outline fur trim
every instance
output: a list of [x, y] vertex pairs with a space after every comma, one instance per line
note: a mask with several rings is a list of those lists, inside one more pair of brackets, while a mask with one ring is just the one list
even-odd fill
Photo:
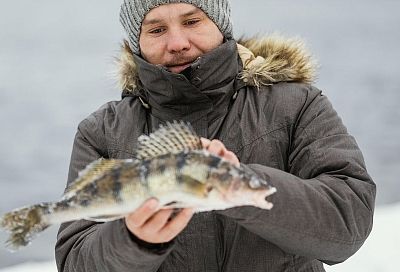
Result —
[[268, 85], [279, 82], [292, 82], [311, 83], [315, 80], [316, 68], [316, 62], [307, 51], [302, 40], [298, 39], [286, 39], [280, 36], [275, 35], [270, 37], [257, 39], [239, 40], [238, 45], [239, 54], [242, 60], [244, 67], [241, 77], [246, 84], [253, 86]]
[[[299, 39], [286, 39], [280, 36], [275, 35], [265, 38], [242, 39], [238, 41], [238, 51], [244, 67], [240, 77], [247, 85], [259, 87], [265, 85], [269, 85], [280, 82], [292, 82], [311, 83], [315, 80], [316, 68], [316, 63], [306, 49], [303, 42]], [[139, 84], [137, 69], [129, 43], [125, 40], [121, 49], [121, 56], [117, 60], [119, 79], [119, 84], [122, 89], [129, 92], [134, 92]]]
[[137, 66], [134, 60], [133, 54], [134, 54], [129, 45], [129, 43], [126, 39], [121, 46], [121, 57], [116, 59], [118, 70], [117, 72], [119, 80], [119, 87], [123, 90], [132, 93], [136, 90], [139, 83], [139, 79], [137, 70]]

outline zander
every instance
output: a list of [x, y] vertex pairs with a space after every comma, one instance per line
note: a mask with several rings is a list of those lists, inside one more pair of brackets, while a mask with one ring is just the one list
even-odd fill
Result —
[[120, 219], [136, 209], [146, 200], [153, 197], [158, 199], [160, 204], [159, 209], [192, 207], [196, 212], [225, 209], [239, 206], [250, 205], [265, 209], [271, 209], [273, 205], [267, 201], [266, 197], [276, 192], [275, 188], [270, 186], [266, 181], [246, 172], [220, 157], [211, 154], [203, 149], [200, 137], [194, 132], [190, 125], [182, 122], [168, 123], [148, 136], [139, 136], [135, 159], [120, 160], [112, 159], [100, 159], [90, 164], [68, 188], [59, 202], [43, 203], [18, 209], [4, 215], [0, 221], [0, 226], [11, 233], [7, 243], [8, 248], [15, 250], [30, 243], [34, 236], [51, 225], [81, 219], [103, 222]]

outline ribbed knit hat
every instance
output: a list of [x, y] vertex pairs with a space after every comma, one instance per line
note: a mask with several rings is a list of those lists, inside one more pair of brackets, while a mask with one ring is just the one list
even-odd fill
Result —
[[139, 40], [142, 22], [149, 11], [154, 8], [165, 4], [176, 3], [184, 3], [191, 4], [199, 8], [208, 15], [208, 16], [217, 26], [226, 39], [231, 39], [233, 36], [232, 29], [231, 10], [229, 0], [155, 0], [124, 0], [124, 1], [121, 7], [120, 16], [120, 20], [129, 38], [130, 46], [135, 55], [140, 53]]

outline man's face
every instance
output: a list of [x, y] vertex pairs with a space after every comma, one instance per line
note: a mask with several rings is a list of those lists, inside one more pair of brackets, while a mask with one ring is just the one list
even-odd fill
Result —
[[200, 9], [190, 4], [178, 3], [163, 5], [153, 9], [147, 14], [143, 21], [139, 40], [142, 57], [152, 64], [166, 66], [170, 72], [179, 73], [191, 65], [197, 58], [205, 53], [211, 51], [223, 43], [223, 36], [219, 29], [207, 15]]

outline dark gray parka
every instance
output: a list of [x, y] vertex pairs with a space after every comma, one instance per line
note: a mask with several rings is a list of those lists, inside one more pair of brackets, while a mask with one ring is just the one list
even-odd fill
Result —
[[362, 155], [354, 139], [348, 132], [326, 97], [317, 89], [306, 83], [311, 80], [312, 68], [308, 58], [296, 42], [276, 39], [246, 41], [246, 48], [229, 41], [198, 59], [192, 66], [190, 75], [172, 74], [162, 67], [152, 65], [132, 54], [126, 45], [121, 60], [121, 76], [125, 90], [122, 100], [108, 103], [80, 123], [73, 147], [68, 183], [72, 182], [86, 165], [100, 157], [111, 158], [132, 158], [139, 135], [153, 131], [163, 122], [175, 120], [189, 121], [201, 136], [220, 140], [237, 155], [243, 168], [256, 173], [277, 188], [277, 193], [269, 198], [275, 205], [271, 211], [250, 207], [242, 207], [221, 211], [196, 214], [185, 230], [169, 243], [156, 245], [143, 242], [129, 233], [122, 220], [104, 223], [81, 221], [66, 223], [61, 226], [56, 247], [56, 258], [59, 271], [70, 272], [97, 271], [184, 272], [302, 271], [324, 271], [322, 263], [335, 264], [344, 261], [359, 249], [371, 231], [375, 196], [375, 185], [366, 171]]

